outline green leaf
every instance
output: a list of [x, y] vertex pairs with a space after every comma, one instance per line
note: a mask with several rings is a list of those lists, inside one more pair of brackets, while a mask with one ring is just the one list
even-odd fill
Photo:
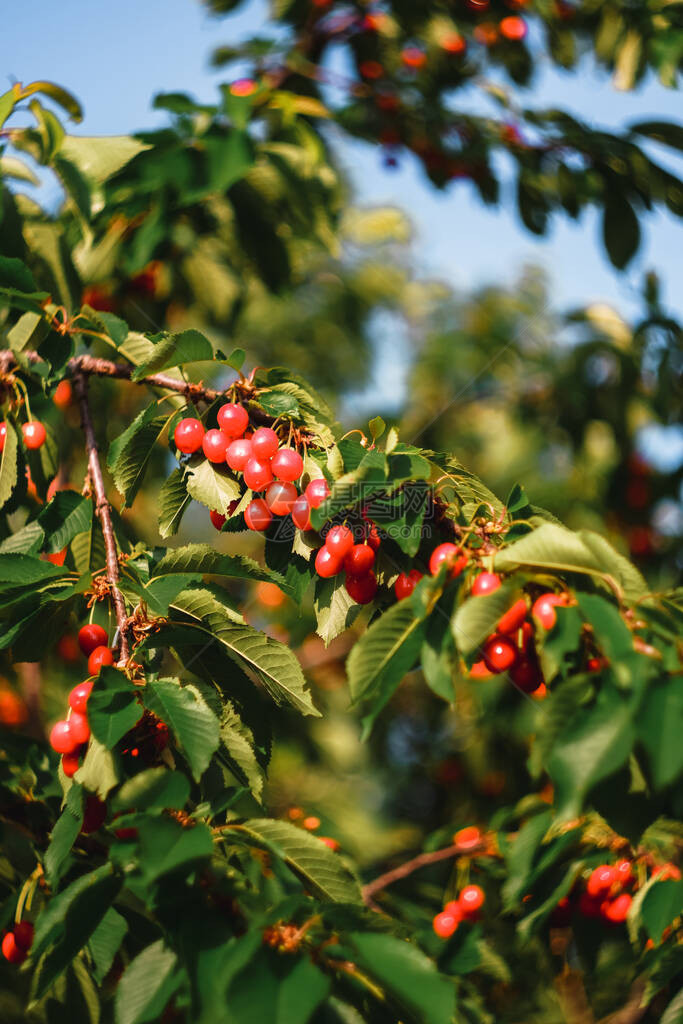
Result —
[[170, 475], [160, 489], [158, 498], [159, 510], [159, 532], [161, 537], [165, 539], [177, 533], [184, 513], [192, 499], [187, 490], [184, 467], [177, 467]]
[[259, 392], [258, 399], [259, 403], [264, 411], [269, 415], [275, 418], [282, 416], [293, 418], [298, 418], [300, 414], [299, 406], [295, 398], [291, 395], [274, 389]]
[[221, 719], [220, 730], [221, 740], [225, 747], [231, 768], [238, 778], [246, 784], [257, 799], [261, 800], [265, 780], [263, 770], [258, 760], [254, 747], [254, 738], [251, 731], [242, 720], [234, 707], [230, 702], [226, 702]]
[[683, 990], [681, 990], [667, 1006], [661, 1019], [660, 1024], [683, 1024]]
[[57, 492], [54, 497], [41, 511], [38, 520], [47, 538], [45, 548], [49, 552], [58, 552], [68, 545], [77, 534], [91, 531], [93, 521], [93, 504], [90, 498], [86, 498], [74, 491], [66, 490]]
[[37, 93], [41, 93], [48, 97], [64, 109], [70, 116], [73, 121], [80, 122], [83, 116], [83, 112], [80, 103], [69, 91], [54, 83], [42, 80], [33, 82], [21, 89], [21, 99], [26, 98]]
[[160, 334], [150, 339], [156, 344], [150, 357], [139, 365], [132, 376], [132, 380], [138, 380], [144, 377], [167, 369], [181, 366], [187, 363], [203, 361], [212, 361], [214, 357], [213, 347], [208, 339], [198, 331], [193, 329], [189, 329], [177, 334]]
[[361, 608], [351, 597], [340, 579], [336, 578], [325, 579], [316, 578], [315, 585], [314, 610], [317, 622], [316, 631], [327, 647], [338, 636], [353, 624]]
[[10, 499], [18, 483], [19, 463], [17, 434], [12, 423], [6, 420], [6, 435], [0, 463], [0, 509], [4, 508]]
[[17, 353], [29, 347], [37, 348], [41, 343], [48, 329], [44, 316], [30, 311], [23, 314], [14, 326], [8, 331], [7, 336], [10, 348]]
[[115, 1024], [138, 1024], [149, 1019], [147, 1010], [153, 1002], [157, 994], [171, 976], [177, 964], [177, 955], [166, 947], [163, 939], [159, 939], [141, 952], [127, 967], [117, 985], [115, 1001]]
[[254, 672], [278, 703], [286, 701], [302, 713], [316, 716], [320, 714], [314, 705], [299, 663], [292, 651], [282, 644], [247, 625], [227, 619], [225, 609], [208, 590], [189, 590], [184, 592], [174, 604], [174, 608], [202, 624], [202, 629], [197, 643], [203, 647], [210, 640], [220, 643], [228, 654], [243, 668]]
[[680, 739], [683, 734], [683, 678], [679, 676], [672, 676], [666, 679], [656, 680], [651, 683], [636, 722], [639, 737], [647, 753], [648, 763], [651, 775], [655, 788], [661, 789], [674, 783], [683, 774], [683, 744]]
[[53, 897], [36, 922], [36, 931], [32, 954], [36, 959], [44, 954], [36, 970], [34, 997], [39, 1000], [88, 941], [103, 918], [121, 888], [121, 881], [114, 873], [111, 864], [105, 864], [92, 872], [77, 879], [62, 892]]
[[146, 706], [168, 725], [188, 761], [197, 782], [206, 770], [219, 744], [220, 738], [220, 729], [218, 720], [195, 686], [181, 686], [177, 680], [150, 680], [144, 690], [143, 698]]
[[624, 269], [634, 256], [640, 244], [640, 228], [638, 218], [631, 204], [623, 193], [617, 191], [613, 188], [609, 188], [606, 196], [603, 217], [603, 236], [605, 247], [611, 262], [617, 269]]
[[149, 885], [164, 875], [182, 868], [187, 872], [200, 862], [208, 860], [212, 855], [214, 846], [212, 834], [204, 824], [194, 824], [186, 828], [175, 820], [164, 816], [157, 817], [141, 822], [138, 828], [138, 841], [140, 850], [139, 867], [144, 885]]
[[226, 467], [216, 465], [200, 456], [194, 456], [187, 465], [186, 487], [191, 497], [209, 508], [222, 514], [226, 514], [227, 509], [232, 502], [241, 498], [241, 486]]
[[57, 820], [51, 834], [50, 843], [46, 851], [44, 861], [47, 877], [51, 884], [55, 889], [59, 879], [61, 869], [80, 831], [83, 817], [82, 812], [82, 791], [80, 786], [74, 785], [69, 788], [66, 806]]
[[410, 670], [418, 657], [424, 637], [424, 621], [416, 617], [410, 601], [402, 601], [387, 610], [368, 630], [353, 647], [347, 661], [346, 666], [352, 700], [356, 702], [369, 696], [372, 691], [380, 688], [390, 682], [398, 686], [406, 672]]
[[36, 555], [42, 548], [44, 540], [44, 531], [37, 520], [32, 520], [21, 529], [11, 534], [0, 543], [0, 554], [7, 554], [11, 553], [18, 554]]
[[165, 767], [155, 767], [144, 770], [125, 782], [120, 788], [111, 801], [111, 811], [148, 810], [170, 808], [180, 809], [186, 804], [190, 794], [190, 783], [183, 773], [176, 771], [170, 771]]
[[345, 867], [340, 857], [332, 851], [318, 838], [287, 822], [273, 819], [249, 819], [239, 827], [239, 832], [264, 845], [281, 857], [290, 869], [321, 899], [345, 903], [359, 903], [361, 899], [360, 888], [357, 881]]
[[368, 425], [373, 442], [376, 442], [384, 433], [386, 429], [386, 424], [381, 416], [377, 416], [369, 421]]
[[230, 578], [272, 582], [284, 590], [288, 590], [285, 578], [278, 573], [261, 566], [254, 560], [246, 556], [222, 554], [209, 545], [195, 543], [168, 551], [165, 555], [152, 569], [152, 578], [156, 579], [165, 575], [180, 573], [196, 573], [200, 575], [220, 576]]
[[659, 944], [665, 929], [671, 925], [675, 918], [680, 917], [683, 911], [683, 881], [669, 879], [662, 881], [658, 881], [648, 889], [641, 906], [641, 918], [649, 936], [655, 944]]
[[683, 126], [674, 122], [654, 121], [645, 121], [630, 125], [631, 131], [673, 148], [683, 150]]
[[[74, 780], [88, 790], [97, 794], [101, 800], [105, 800], [110, 792], [120, 781], [113, 755], [109, 749], [92, 735], [90, 739], [86, 755], [82, 764], [74, 776]], [[90, 716], [90, 705], [87, 710]]]
[[605, 599], [597, 595], [581, 593], [577, 595], [579, 608], [586, 622], [592, 627], [599, 649], [607, 656], [610, 661], [615, 663], [625, 656], [633, 653], [633, 640], [632, 635], [616, 607]]
[[108, 465], [117, 488], [124, 498], [124, 507], [132, 505], [143, 480], [147, 465], [157, 442], [174, 414], [157, 415], [158, 406], [153, 403], [144, 410], [122, 434], [111, 443], [108, 455]]
[[140, 694], [140, 688], [133, 685], [124, 673], [109, 666], [104, 666], [94, 682], [88, 701], [88, 718], [92, 734], [103, 746], [110, 750], [118, 743], [120, 739], [136, 725], [142, 715], [142, 709], [138, 701]]
[[127, 922], [117, 911], [110, 907], [91, 936], [88, 945], [88, 951], [94, 963], [94, 969], [93, 973], [96, 983], [100, 985], [110, 969], [128, 928]]
[[510, 607], [513, 602], [513, 596], [518, 588], [513, 583], [505, 583], [488, 595], [470, 597], [458, 607], [452, 621], [452, 632], [458, 648], [463, 655], [467, 656], [479, 650], [482, 642], [492, 633], [501, 617]]
[[30, 270], [21, 260], [15, 257], [0, 256], [0, 285], [4, 288], [26, 293], [37, 293], [37, 286], [35, 280]]
[[438, 972], [434, 963], [413, 943], [384, 934], [355, 932], [348, 936], [348, 940], [354, 951], [354, 962], [382, 986], [416, 1024], [452, 1024], [455, 1018], [455, 987], [453, 981]]
[[97, 183], [104, 182], [138, 154], [152, 147], [129, 136], [88, 137], [67, 135], [60, 149], [61, 155], [75, 165], [87, 178]]
[[28, 587], [65, 577], [65, 570], [48, 562], [23, 554], [1, 554], [0, 559], [0, 588], [11, 586], [17, 586]]
[[533, 531], [499, 551], [495, 558], [495, 568], [507, 572], [517, 567], [528, 567], [551, 570], [560, 573], [570, 572], [587, 574], [605, 581], [612, 580], [623, 592], [627, 598], [635, 600], [647, 594], [647, 585], [638, 572], [602, 538], [590, 531], [582, 530], [575, 533], [562, 526], [552, 523], [544, 523]]

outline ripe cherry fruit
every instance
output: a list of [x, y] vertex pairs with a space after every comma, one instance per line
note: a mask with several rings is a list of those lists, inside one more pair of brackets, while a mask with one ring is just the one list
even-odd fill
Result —
[[293, 483], [278, 481], [274, 481], [268, 486], [265, 497], [266, 503], [273, 514], [279, 516], [284, 516], [289, 514], [298, 495], [296, 488]]
[[71, 735], [78, 746], [88, 742], [90, 735], [90, 730], [87, 717], [84, 713], [73, 712], [68, 721], [70, 727]]
[[22, 425], [22, 432], [25, 446], [30, 450], [37, 450], [43, 445], [46, 439], [46, 430], [42, 423], [38, 421], [30, 421]]
[[341, 563], [354, 545], [354, 539], [353, 532], [345, 524], [339, 524], [332, 527], [327, 534], [325, 540], [325, 546], [329, 552], [337, 558]]
[[309, 482], [304, 492], [311, 508], [316, 509], [320, 507], [330, 494], [330, 490], [326, 480], [323, 478], [317, 478]]
[[481, 572], [475, 579], [472, 585], [471, 592], [473, 596], [482, 596], [493, 592], [501, 586], [501, 579], [497, 574], [489, 572]]
[[527, 605], [524, 598], [519, 598], [500, 619], [497, 626], [497, 632], [503, 634], [510, 635], [516, 633], [520, 628], [525, 620], [527, 612]]
[[249, 419], [247, 411], [243, 406], [231, 403], [226, 403], [220, 407], [217, 413], [217, 421], [222, 432], [231, 438], [237, 438], [241, 436], [247, 428], [249, 423]]
[[27, 956], [26, 950], [22, 949], [17, 942], [14, 934], [11, 930], [3, 937], [1, 947], [3, 955], [8, 962], [17, 965], [23, 963]]
[[341, 558], [331, 551], [325, 545], [318, 550], [315, 561], [315, 568], [318, 575], [323, 578], [330, 578], [336, 575], [340, 572], [342, 566], [342, 562]]
[[257, 459], [266, 461], [272, 459], [278, 450], [279, 440], [275, 431], [267, 427], [260, 427], [255, 431], [251, 440], [253, 453]]
[[174, 432], [174, 442], [177, 449], [184, 454], [192, 454], [198, 451], [202, 447], [202, 443], [204, 436], [204, 428], [201, 422], [195, 418], [184, 418], [177, 425]]
[[265, 501], [260, 498], [251, 501], [244, 513], [246, 526], [251, 530], [260, 532], [265, 531], [272, 521], [273, 516]]
[[301, 494], [294, 502], [291, 509], [292, 520], [297, 528], [303, 531], [307, 531], [311, 528], [310, 517], [310, 507], [305, 494]]
[[226, 516], [221, 514], [216, 511], [212, 509], [209, 514], [210, 514], [210, 520], [212, 524], [216, 530], [221, 531], [223, 526], [226, 521]]
[[496, 674], [506, 671], [514, 665], [518, 656], [517, 648], [507, 636], [501, 635], [493, 635], [486, 642], [483, 648], [483, 660], [490, 671]]
[[217, 464], [226, 461], [227, 448], [231, 440], [220, 430], [214, 428], [207, 431], [204, 435], [202, 442], [202, 449], [205, 456], [210, 462]]
[[462, 912], [465, 917], [470, 918], [476, 916], [483, 905], [485, 901], [485, 895], [482, 889], [478, 886], [473, 884], [463, 888], [459, 896], [458, 901]]
[[603, 894], [608, 891], [617, 880], [617, 873], [614, 867], [607, 864], [603, 864], [594, 869], [589, 878], [586, 887], [586, 891], [590, 896], [595, 897]]
[[78, 745], [72, 734], [69, 722], [65, 720], [59, 720], [53, 727], [50, 733], [50, 744], [55, 752], [62, 754], [71, 754]]
[[516, 16], [507, 16], [501, 20], [499, 27], [500, 31], [504, 38], [513, 41], [521, 41], [526, 37], [528, 30], [527, 25], [523, 18]]
[[280, 448], [272, 458], [271, 467], [274, 476], [280, 480], [291, 482], [298, 480], [302, 474], [303, 470], [303, 460], [300, 454], [292, 448]]
[[450, 576], [454, 577], [458, 575], [464, 567], [466, 560], [462, 555], [462, 550], [457, 545], [447, 542], [438, 546], [434, 550], [430, 558], [429, 567], [431, 575], [437, 575], [442, 565], [445, 564], [451, 567]]
[[108, 641], [108, 637], [106, 632], [102, 626], [94, 623], [89, 623], [80, 628], [78, 635], [78, 643], [83, 655], [88, 656], [98, 647], [107, 645]]
[[247, 463], [253, 457], [252, 445], [251, 440], [244, 438], [240, 438], [230, 442], [226, 454], [226, 461], [229, 467], [235, 471], [243, 471]]
[[0, 422], [0, 452], [2, 452], [4, 448], [7, 434], [7, 426], [5, 422]]
[[13, 930], [15, 941], [19, 948], [27, 951], [32, 947], [34, 936], [34, 927], [32, 923], [24, 920], [15, 924]]
[[71, 404], [72, 398], [72, 387], [70, 381], [66, 380], [62, 380], [58, 384], [53, 394], [53, 402], [58, 409], [64, 410]]
[[433, 928], [436, 935], [445, 940], [451, 937], [456, 931], [461, 919], [462, 915], [459, 917], [454, 911], [445, 909], [433, 918]]
[[557, 620], [555, 607], [566, 605], [567, 601], [566, 595], [562, 594], [546, 593], [537, 598], [532, 606], [532, 615], [544, 629], [549, 630], [553, 628]]
[[360, 577], [356, 577], [351, 575], [347, 575], [345, 581], [345, 585], [348, 595], [357, 603], [363, 605], [368, 604], [373, 600], [376, 595], [378, 587], [377, 580], [374, 572], [371, 571]]
[[601, 907], [601, 913], [606, 920], [614, 924], [621, 924], [626, 921], [632, 902], [632, 897], [626, 893], [621, 893], [611, 900], [605, 901]]
[[415, 569], [407, 573], [401, 573], [396, 580], [394, 588], [397, 600], [402, 600], [410, 596], [418, 582], [423, 578], [422, 573]]
[[538, 664], [534, 658], [521, 657], [512, 668], [510, 675], [513, 682], [519, 689], [526, 693], [532, 693], [539, 688], [543, 682], [543, 678]]
[[453, 837], [453, 844], [463, 850], [469, 850], [478, 847], [482, 840], [481, 831], [475, 826], [468, 826], [457, 831]]
[[350, 549], [344, 559], [344, 569], [350, 576], [361, 577], [367, 574], [372, 568], [375, 562], [375, 553], [369, 545], [363, 544], [355, 544]]
[[88, 674], [91, 676], [98, 675], [102, 666], [108, 666], [113, 665], [114, 661], [113, 653], [111, 649], [104, 645], [96, 648], [90, 655], [88, 659]]
[[273, 480], [273, 475], [271, 470], [269, 461], [252, 456], [245, 465], [244, 470], [244, 482], [250, 489], [257, 492], [265, 489]]
[[93, 795], [89, 795], [86, 800], [83, 822], [81, 828], [81, 833], [88, 834], [98, 831], [104, 822], [106, 817], [106, 804]]
[[74, 776], [80, 765], [80, 756], [77, 750], [74, 752], [62, 755], [61, 762], [62, 769], [66, 777], [70, 778]]

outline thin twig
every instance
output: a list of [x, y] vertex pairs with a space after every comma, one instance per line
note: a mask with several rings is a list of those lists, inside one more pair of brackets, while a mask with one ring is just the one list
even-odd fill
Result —
[[95, 509], [99, 519], [104, 540], [106, 555], [107, 578], [111, 588], [120, 638], [119, 663], [127, 662], [129, 655], [129, 646], [126, 608], [123, 596], [119, 588], [119, 567], [117, 547], [111, 516], [111, 508], [106, 495], [95, 434], [87, 394], [87, 377], [82, 373], [77, 373], [74, 377], [74, 391], [80, 407], [82, 428], [85, 436], [89, 475], [96, 499]]
[[457, 844], [431, 852], [421, 854], [387, 872], [365, 885], [362, 890], [363, 901], [368, 905], [372, 905], [374, 896], [389, 886], [422, 868], [461, 855], [472, 855], [488, 851], [488, 845], [483, 843], [478, 846], [466, 849]]

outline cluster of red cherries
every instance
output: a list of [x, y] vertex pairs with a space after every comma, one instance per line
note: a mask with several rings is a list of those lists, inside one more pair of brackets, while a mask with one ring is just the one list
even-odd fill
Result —
[[[90, 738], [90, 729], [87, 716], [87, 703], [94, 683], [91, 678], [73, 687], [68, 699], [69, 707], [68, 717], [57, 722], [53, 727], [50, 734], [50, 744], [55, 751], [62, 755], [61, 764], [65, 775], [70, 778], [76, 773]], [[113, 665], [114, 659], [112, 650], [108, 646], [107, 632], [99, 625], [92, 623], [81, 627], [78, 636], [78, 644], [83, 654], [88, 657], [88, 673], [90, 677], [96, 676], [103, 665]]]
[[[40, 421], [32, 420], [22, 424], [22, 434], [25, 447], [30, 450], [36, 450], [43, 446], [46, 439], [46, 431], [44, 426]], [[4, 450], [7, 433], [7, 426], [4, 421], [0, 423], [0, 453]]]
[[456, 900], [450, 901], [445, 904], [443, 911], [436, 915], [433, 920], [433, 929], [438, 936], [443, 939], [448, 939], [452, 936], [463, 921], [475, 922], [479, 919], [481, 910], [485, 902], [485, 894], [481, 887], [475, 884], [469, 884], [462, 889]]
[[8, 962], [15, 965], [20, 965], [26, 960], [34, 938], [34, 926], [29, 921], [23, 920], [16, 923], [11, 930], [7, 931], [2, 940], [1, 947], [3, 955]]
[[[554, 927], [568, 927], [575, 911], [587, 919], [601, 919], [607, 923], [615, 925], [623, 924], [627, 919], [633, 901], [632, 892], [637, 886], [637, 879], [634, 873], [632, 860], [622, 859], [613, 864], [605, 863], [597, 866], [591, 873], [580, 892], [575, 890], [566, 897], [561, 899], [551, 915], [550, 922]], [[655, 868], [653, 874], [660, 882], [669, 879], [680, 880], [681, 872], [674, 864], [668, 863]]]

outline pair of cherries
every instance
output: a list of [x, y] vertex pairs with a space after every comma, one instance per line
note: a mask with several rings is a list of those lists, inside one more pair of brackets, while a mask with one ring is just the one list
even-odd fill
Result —
[[[30, 450], [37, 450], [43, 445], [46, 439], [46, 431], [44, 425], [39, 421], [29, 421], [22, 425], [22, 434], [25, 447]], [[0, 452], [4, 451], [7, 433], [7, 426], [5, 422], [0, 422]]]
[[263, 498], [256, 498], [250, 502], [245, 511], [245, 522], [250, 530], [261, 532], [266, 530], [275, 516], [281, 517], [290, 514], [296, 527], [302, 531], [311, 530], [310, 514], [311, 509], [319, 508], [331, 493], [324, 477], [311, 480], [303, 492], [299, 494], [293, 483], [276, 481], [269, 485]]
[[13, 928], [4, 935], [1, 944], [2, 954], [9, 963], [19, 965], [24, 962], [33, 943], [34, 935], [34, 925], [24, 920], [16, 923]]
[[485, 892], [477, 885], [472, 884], [464, 887], [456, 900], [447, 902], [443, 910], [433, 918], [433, 927], [436, 934], [443, 939], [448, 939], [454, 934], [462, 921], [474, 922], [478, 919], [480, 911], [485, 901]]
[[366, 541], [362, 543], [355, 543], [354, 532], [344, 524], [339, 524], [332, 527], [327, 533], [323, 547], [318, 550], [315, 560], [315, 571], [323, 578], [332, 578], [345, 571], [345, 587], [350, 597], [359, 604], [368, 604], [374, 599], [378, 588], [377, 579], [373, 568], [375, 563], [375, 553], [379, 543], [379, 535], [376, 530], [371, 528], [367, 533]]
[[[68, 718], [57, 721], [50, 732], [50, 744], [55, 751], [62, 755], [61, 764], [65, 775], [70, 778], [76, 773], [90, 738], [90, 728], [87, 716], [87, 702], [93, 687], [93, 681], [89, 679], [73, 688], [68, 698], [69, 708]], [[91, 676], [98, 674], [102, 665], [113, 664], [113, 653], [107, 644], [107, 635], [105, 630], [97, 624], [88, 624], [79, 630], [78, 641], [82, 653], [88, 657], [88, 671]]]

